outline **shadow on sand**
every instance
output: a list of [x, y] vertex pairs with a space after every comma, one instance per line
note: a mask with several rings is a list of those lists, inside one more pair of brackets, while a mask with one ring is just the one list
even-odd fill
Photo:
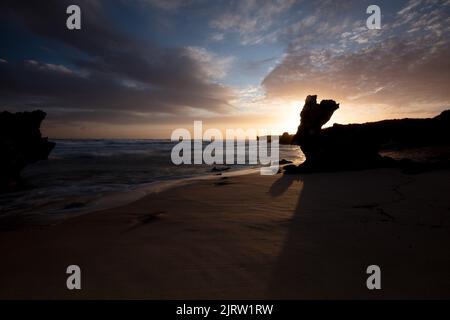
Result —
[[[427, 231], [418, 239], [418, 227], [401, 225], [363, 207], [368, 204], [392, 203], [398, 195], [392, 190], [398, 184], [404, 184], [406, 177], [398, 172], [369, 170], [356, 172], [297, 175], [282, 175], [270, 188], [270, 195], [274, 197], [281, 196], [295, 180], [303, 183], [292, 217], [287, 227], [286, 237], [273, 271], [269, 287], [268, 297], [276, 299], [357, 298], [369, 299], [376, 298], [392, 298], [423, 297], [429, 294], [439, 297], [450, 296], [447, 285], [433, 286], [439, 282], [439, 272], [426, 263], [424, 257], [430, 261], [441, 261], [445, 255], [440, 248], [439, 235]], [[373, 264], [379, 265], [382, 270], [382, 290], [368, 290], [366, 286], [367, 275], [366, 268]], [[392, 210], [393, 215], [401, 213]], [[434, 290], [426, 294], [426, 290]]]

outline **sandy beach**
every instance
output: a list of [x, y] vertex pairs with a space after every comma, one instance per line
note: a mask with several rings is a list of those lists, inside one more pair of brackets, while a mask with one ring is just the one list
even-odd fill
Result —
[[[450, 171], [439, 171], [409, 175], [393, 169], [318, 174], [261, 176], [257, 174], [229, 177], [225, 174], [151, 195], [121, 207], [87, 214], [49, 226], [31, 226], [2, 231], [0, 235], [0, 299], [78, 299], [82, 298], [171, 299], [269, 299], [307, 299], [450, 298], [450, 217], [448, 196]], [[79, 265], [82, 271], [82, 289], [69, 291], [66, 287], [66, 267], [72, 264]], [[374, 263], [381, 267], [381, 290], [368, 290], [366, 286], [366, 267]]]

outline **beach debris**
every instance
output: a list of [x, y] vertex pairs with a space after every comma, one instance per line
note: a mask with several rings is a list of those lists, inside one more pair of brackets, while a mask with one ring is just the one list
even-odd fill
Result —
[[232, 182], [230, 182], [228, 177], [220, 177], [219, 181], [214, 182], [214, 185], [220, 186], [225, 185], [232, 184]]
[[227, 181], [217, 181], [219, 182], [214, 182], [214, 185], [219, 186], [227, 185], [232, 184], [231, 182]]
[[11, 113], [7, 111], [0, 112], [0, 148], [2, 155], [0, 158], [0, 190], [5, 191], [15, 190], [19, 186], [20, 178], [20, 172], [28, 165], [36, 162], [40, 160], [46, 160], [51, 151], [55, 146], [55, 142], [49, 142], [48, 139], [41, 136], [40, 127], [41, 123], [46, 116], [46, 113], [40, 110], [29, 112], [25, 112]]
[[230, 167], [228, 166], [215, 166], [210, 170], [213, 172], [220, 172], [225, 171], [230, 169]]
[[279, 162], [280, 165], [289, 164], [294, 163], [292, 161], [284, 159], [281, 159]]
[[[382, 167], [402, 166], [405, 162], [395, 160], [389, 157], [380, 155], [380, 150], [393, 149], [402, 149], [415, 147], [442, 146], [450, 147], [450, 109], [433, 118], [419, 119], [399, 119], [348, 125], [335, 124], [331, 127], [321, 129], [331, 118], [334, 112], [339, 108], [339, 104], [332, 100], [323, 100], [318, 104], [316, 95], [308, 95], [300, 115], [301, 120], [297, 131], [291, 142], [300, 146], [306, 158], [305, 162], [298, 166], [290, 165], [284, 167], [286, 173], [349, 170], [355, 170]], [[450, 158], [443, 160], [449, 162]]]

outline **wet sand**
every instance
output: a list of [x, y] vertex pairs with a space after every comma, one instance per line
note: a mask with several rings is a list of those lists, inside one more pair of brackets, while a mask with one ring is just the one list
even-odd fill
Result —
[[[122, 207], [91, 213], [48, 226], [30, 226], [0, 231], [0, 298], [41, 299], [117, 298], [168, 299], [248, 299], [307, 299], [450, 298], [450, 171], [438, 171], [407, 176], [393, 169], [352, 172], [284, 176], [261, 176], [257, 174], [228, 177], [224, 174], [212, 180], [204, 180], [185, 186], [180, 186], [154, 194]], [[82, 272], [82, 290], [67, 290], [65, 268], [72, 264], [80, 265]], [[373, 264], [381, 267], [381, 290], [368, 290], [366, 286], [366, 267]]]

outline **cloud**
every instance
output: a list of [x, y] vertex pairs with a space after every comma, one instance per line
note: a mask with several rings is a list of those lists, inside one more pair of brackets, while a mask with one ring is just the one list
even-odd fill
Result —
[[[78, 0], [82, 13], [82, 30], [70, 32], [65, 26], [67, 0], [41, 2], [2, 1], [0, 5], [0, 23], [7, 28], [4, 37], [30, 42], [5, 49], [0, 60], [0, 106], [14, 110], [41, 108], [49, 111], [49, 118], [62, 124], [92, 122], [117, 125], [136, 124], [168, 125], [199, 119], [238, 119], [239, 123], [285, 116], [296, 126], [298, 106], [307, 94], [316, 93], [322, 98], [332, 98], [341, 101], [340, 113], [359, 122], [365, 117], [351, 117], [364, 109], [369, 114], [381, 118], [392, 115], [431, 115], [450, 103], [448, 87], [449, 79], [449, 1], [415, 0], [392, 3], [387, 1], [379, 2], [382, 13], [382, 30], [368, 30], [365, 24], [367, 3], [356, 0], [338, 1], [250, 0], [214, 1], [194, 0], [190, 1], [128, 0], [113, 3], [105, 0]], [[162, 28], [159, 21], [154, 23], [157, 29], [148, 29], [147, 17], [167, 22], [170, 28]]]
[[216, 41], [220, 41], [224, 40], [225, 36], [224, 33], [214, 33], [210, 36], [211, 40]]
[[25, 63], [29, 65], [33, 66], [40, 70], [44, 70], [52, 72], [62, 73], [65, 74], [69, 74], [73, 73], [73, 71], [66, 67], [62, 65], [58, 65], [49, 63], [41, 63], [37, 61], [33, 60], [26, 60]]
[[[28, 106], [59, 109], [63, 115], [67, 110], [76, 110], [82, 120], [81, 114], [85, 114], [84, 120], [92, 121], [92, 115], [100, 110], [103, 116], [94, 118], [106, 122], [117, 114], [126, 122], [143, 115], [150, 120], [153, 113], [168, 114], [186, 113], [192, 110], [201, 109], [217, 113], [226, 113], [230, 111], [229, 101], [233, 98], [233, 91], [216, 81], [225, 75], [232, 58], [222, 58], [199, 47], [177, 47], [165, 48], [155, 44], [143, 43], [117, 30], [109, 18], [101, 1], [78, 1], [82, 11], [82, 29], [78, 31], [70, 31], [65, 28], [65, 8], [71, 1], [50, 1], [28, 4], [10, 1], [3, 10], [17, 17], [35, 34], [58, 42], [80, 54], [64, 54], [67, 63], [61, 64], [48, 63], [34, 59], [0, 64], [1, 103], [3, 107], [19, 108]], [[67, 122], [75, 118], [66, 117]]]
[[403, 8], [399, 11], [398, 12], [399, 15], [404, 15], [406, 13], [411, 12], [412, 9], [416, 7], [423, 2], [421, 1], [423, 0], [413, 0], [408, 2], [410, 3], [405, 7]]
[[134, 2], [151, 5], [152, 6], [165, 10], [175, 10], [184, 7], [188, 6], [195, 2], [194, 0], [128, 0], [128, 2]]
[[200, 64], [204, 77], [212, 79], [219, 79], [224, 78], [235, 58], [231, 56], [225, 57], [220, 57], [212, 53], [201, 47], [196, 47], [190, 46], [186, 48], [188, 56]]
[[[171, 87], [159, 87], [140, 82], [126, 81], [122, 78], [110, 77], [109, 73], [93, 72], [87, 74], [74, 72], [64, 67], [56, 66], [34, 61], [21, 63], [0, 65], [0, 81], [3, 104], [5, 104], [5, 97], [14, 97], [15, 107], [34, 105], [33, 107], [70, 109], [83, 110], [104, 110], [104, 121], [108, 121], [110, 114], [118, 111], [132, 113], [136, 112], [145, 113], [171, 113], [188, 112], [192, 107], [216, 112], [227, 111], [227, 100], [231, 98], [231, 91], [218, 84], [195, 85], [184, 89], [179, 89], [175, 86]], [[90, 119], [90, 114], [86, 113], [86, 120]]]
[[[313, 29], [304, 31], [312, 36], [309, 40], [302, 35], [294, 39], [286, 51], [282, 60], [265, 78], [262, 84], [270, 97], [301, 100], [307, 94], [318, 93], [321, 97], [337, 99], [345, 105], [359, 106], [360, 109], [376, 107], [381, 110], [371, 109], [372, 114], [382, 117], [387, 115], [434, 115], [450, 105], [450, 92], [447, 87], [450, 82], [450, 50], [448, 41], [450, 33], [450, 21], [445, 13], [449, 6], [435, 2], [411, 1], [398, 14], [405, 15], [415, 12], [416, 18], [405, 23], [384, 25], [382, 32], [361, 27], [361, 23], [357, 21], [349, 21], [346, 27], [338, 32], [340, 40], [331, 43], [327, 46], [321, 46], [322, 41], [328, 38], [320, 35], [324, 32], [313, 23]], [[406, 33], [402, 30], [413, 30]], [[322, 22], [322, 27], [328, 24]]]
[[211, 26], [223, 33], [236, 33], [240, 36], [242, 44], [247, 45], [261, 43], [265, 37], [265, 34], [279, 17], [295, 4], [296, 0], [277, 0], [273, 1], [267, 0], [240, 0], [238, 1], [233, 1], [228, 5], [229, 9], [212, 19], [210, 23]]

